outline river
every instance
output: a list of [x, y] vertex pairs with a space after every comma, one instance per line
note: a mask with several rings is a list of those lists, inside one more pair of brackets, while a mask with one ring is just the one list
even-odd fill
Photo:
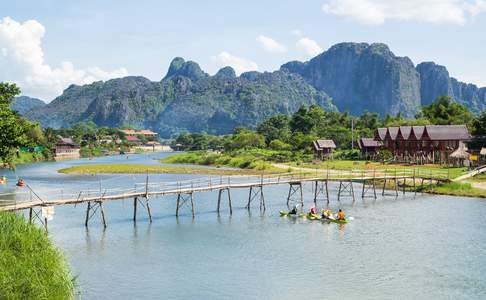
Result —
[[[217, 192], [195, 194], [196, 216], [193, 220], [189, 209], [183, 209], [179, 218], [175, 219], [175, 196], [151, 199], [153, 223], [149, 223], [146, 212], [140, 208], [136, 225], [132, 220], [132, 200], [109, 202], [104, 205], [108, 226], [105, 231], [97, 218], [92, 219], [88, 230], [84, 225], [86, 205], [56, 207], [54, 219], [49, 222], [49, 236], [64, 253], [76, 278], [81, 299], [301, 299], [305, 298], [366, 299], [486, 299], [486, 200], [432, 195], [387, 196], [363, 201], [359, 196], [360, 187], [355, 185], [357, 200], [345, 199], [341, 204], [346, 213], [354, 216], [354, 220], [345, 225], [281, 218], [278, 211], [285, 208], [288, 185], [264, 188], [267, 210], [261, 215], [256, 203], [250, 214], [244, 207], [248, 198], [248, 190], [232, 190], [234, 215], [230, 216], [225, 201], [219, 217], [216, 212]], [[107, 157], [59, 162], [49, 162], [18, 166], [16, 174], [6, 171], [0, 171], [8, 176], [11, 186], [17, 176], [24, 178], [31, 187], [43, 193], [73, 190], [88, 186], [127, 187], [145, 180], [145, 175], [121, 175], [81, 176], [58, 174], [57, 169], [84, 163], [158, 163], [155, 159], [169, 154], [160, 153], [139, 155]], [[203, 177], [203, 175], [180, 175], [163, 174], [150, 176], [150, 181], [172, 181]], [[307, 207], [312, 201], [312, 187], [309, 183], [303, 191]], [[331, 185], [331, 208], [338, 208], [336, 185]], [[8, 187], [2, 186], [0, 192], [10, 191]]]

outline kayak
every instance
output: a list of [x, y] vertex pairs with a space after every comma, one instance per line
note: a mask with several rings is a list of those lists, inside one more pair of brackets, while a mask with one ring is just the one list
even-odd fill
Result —
[[348, 221], [347, 220], [343, 220], [329, 219], [325, 219], [325, 220], [333, 223], [342, 224], [346, 224]]
[[309, 219], [312, 220], [319, 220], [323, 218], [319, 215], [317, 214], [313, 214], [309, 213], [305, 216]]
[[283, 217], [305, 217], [305, 215], [301, 213], [299, 214], [291, 214], [287, 211], [280, 211], [280, 216]]

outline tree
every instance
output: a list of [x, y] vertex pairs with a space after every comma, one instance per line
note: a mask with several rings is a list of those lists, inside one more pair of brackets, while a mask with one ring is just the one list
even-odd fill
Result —
[[0, 83], [0, 160], [4, 163], [8, 164], [11, 168], [14, 168], [13, 159], [16, 152], [20, 147], [28, 144], [28, 140], [26, 133], [30, 130], [32, 126], [29, 122], [25, 121], [16, 113], [9, 108], [11, 102], [13, 98], [21, 92], [14, 84]]
[[473, 134], [478, 135], [486, 135], [486, 110], [484, 110], [478, 117], [474, 119], [473, 124]]
[[246, 149], [257, 148], [263, 148], [266, 146], [264, 137], [258, 133], [245, 129], [237, 128], [239, 129], [235, 129], [235, 132], [225, 146], [225, 149], [230, 150]]
[[427, 106], [423, 106], [421, 112], [415, 117], [419, 118], [423, 117], [429, 120], [433, 124], [440, 125], [466, 124], [470, 125], [473, 118], [472, 113], [464, 106], [455, 102], [448, 96], [440, 96], [433, 102]]
[[305, 134], [310, 134], [313, 129], [315, 124], [311, 117], [312, 116], [308, 114], [308, 110], [305, 106], [301, 106], [298, 111], [293, 114], [289, 123], [290, 128], [292, 132], [296, 133], [299, 132]]
[[289, 117], [285, 115], [280, 114], [272, 117], [259, 124], [257, 127], [257, 132], [265, 137], [266, 144], [270, 144], [271, 141], [276, 140], [287, 141], [289, 137], [290, 133], [289, 124]]

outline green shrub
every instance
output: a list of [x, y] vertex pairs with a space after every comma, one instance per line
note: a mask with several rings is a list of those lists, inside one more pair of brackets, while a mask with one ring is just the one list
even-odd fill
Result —
[[0, 299], [73, 299], [74, 284], [73, 280], [61, 254], [53, 245], [44, 232], [34, 225], [26, 223], [21, 217], [11, 213], [0, 213]]

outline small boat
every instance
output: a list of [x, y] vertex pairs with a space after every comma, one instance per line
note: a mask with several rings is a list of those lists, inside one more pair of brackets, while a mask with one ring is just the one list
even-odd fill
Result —
[[305, 217], [305, 215], [301, 213], [297, 214], [290, 214], [290, 212], [286, 211], [280, 211], [280, 216], [283, 217]]
[[323, 219], [323, 220], [334, 223], [341, 224], [345, 224], [349, 222], [345, 219], [344, 220], [330, 219]]
[[309, 213], [306, 215], [307, 219], [312, 220], [321, 220], [322, 218], [319, 214], [315, 214]]

